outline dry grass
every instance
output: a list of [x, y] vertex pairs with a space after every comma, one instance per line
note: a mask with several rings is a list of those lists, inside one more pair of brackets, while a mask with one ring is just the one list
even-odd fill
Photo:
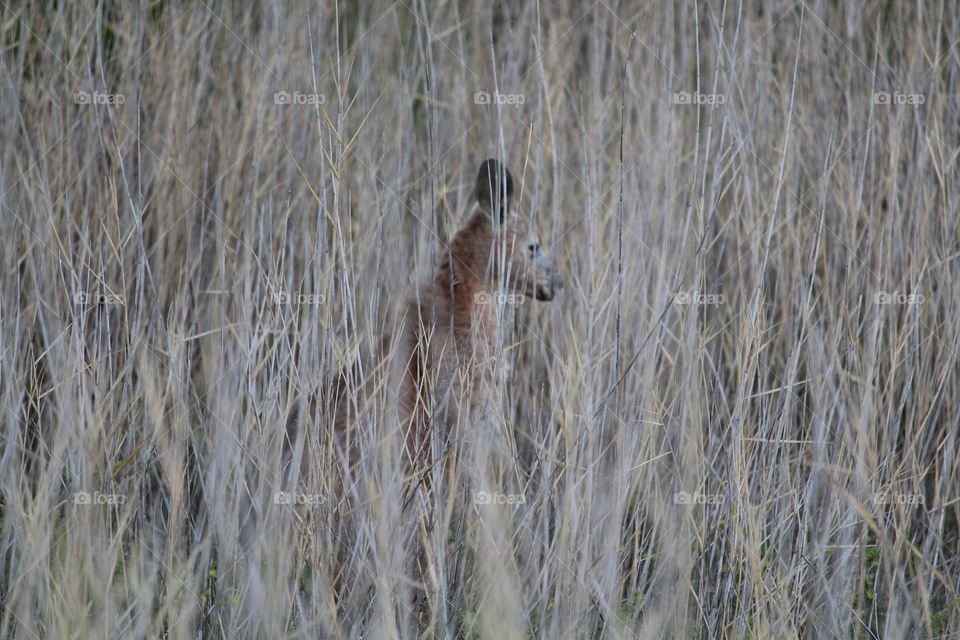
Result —
[[[157, 2], [0, 3], [0, 294], [2, 637], [21, 638], [162, 637], [416, 637], [409, 552], [422, 544], [430, 563], [427, 638], [932, 638], [960, 630], [960, 468], [957, 457], [960, 410], [960, 224], [957, 150], [960, 145], [960, 13], [956, 3], [749, 3], [514, 3], [400, 2], [224, 4]], [[455, 461], [433, 495], [434, 526], [421, 529], [401, 503], [404, 467], [389, 453], [396, 436], [380, 339], [394, 331], [396, 311], [465, 215], [475, 166], [487, 156], [502, 156], [523, 181], [523, 202], [556, 255], [568, 285], [554, 303], [521, 305], [511, 337], [519, 353], [510, 385], [490, 390], [504, 418], [497, 429], [462, 432], [450, 451]], [[345, 371], [359, 468], [332, 436], [332, 381]], [[677, 92], [720, 94], [724, 104], [677, 104]], [[323, 95], [321, 104], [278, 104], [276, 92]], [[318, 504], [294, 506], [276, 500], [278, 491], [297, 491]], [[514, 497], [511, 504], [477, 505], [480, 491]], [[474, 101], [499, 86], [501, 108]]]

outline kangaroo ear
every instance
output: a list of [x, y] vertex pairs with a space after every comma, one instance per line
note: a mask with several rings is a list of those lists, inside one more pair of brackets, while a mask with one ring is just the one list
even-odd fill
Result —
[[481, 208], [489, 214], [494, 223], [503, 223], [508, 209], [513, 197], [514, 189], [513, 177], [507, 168], [495, 159], [487, 159], [480, 166], [474, 190], [474, 195]]

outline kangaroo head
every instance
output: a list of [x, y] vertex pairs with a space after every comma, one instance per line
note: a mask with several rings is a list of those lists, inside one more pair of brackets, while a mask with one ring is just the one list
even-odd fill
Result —
[[509, 170], [495, 159], [488, 159], [481, 164], [474, 189], [474, 195], [494, 233], [492, 281], [498, 283], [501, 263], [497, 249], [502, 246], [506, 253], [507, 274], [506, 285], [511, 292], [523, 294], [541, 301], [550, 301], [563, 286], [563, 282], [547, 249], [543, 246], [533, 225], [527, 218], [515, 212], [514, 180]]

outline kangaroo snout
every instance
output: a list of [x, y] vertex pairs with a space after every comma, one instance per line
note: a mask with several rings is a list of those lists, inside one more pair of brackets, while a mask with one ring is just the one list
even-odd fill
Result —
[[550, 269], [543, 280], [535, 286], [534, 296], [537, 301], [552, 301], [555, 297], [557, 292], [562, 289], [564, 285], [564, 281], [561, 275], [555, 269]]

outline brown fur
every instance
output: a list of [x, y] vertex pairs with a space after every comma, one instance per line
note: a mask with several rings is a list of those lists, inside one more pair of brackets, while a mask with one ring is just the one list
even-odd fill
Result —
[[[497, 304], [488, 300], [497, 290], [502, 262], [507, 268], [505, 288], [509, 294], [550, 301], [562, 283], [526, 219], [506, 213], [512, 200], [513, 178], [497, 162], [488, 160], [481, 166], [474, 192], [478, 207], [452, 239], [431, 281], [420, 287], [417, 296], [405, 306], [400, 357], [398, 411], [405, 433], [406, 458], [422, 470], [429, 466], [431, 434], [446, 437], [445, 431], [462, 412], [461, 400], [469, 401], [475, 390], [479, 360], [491, 352], [496, 331]], [[501, 188], [503, 175], [506, 179], [506, 188]]]

